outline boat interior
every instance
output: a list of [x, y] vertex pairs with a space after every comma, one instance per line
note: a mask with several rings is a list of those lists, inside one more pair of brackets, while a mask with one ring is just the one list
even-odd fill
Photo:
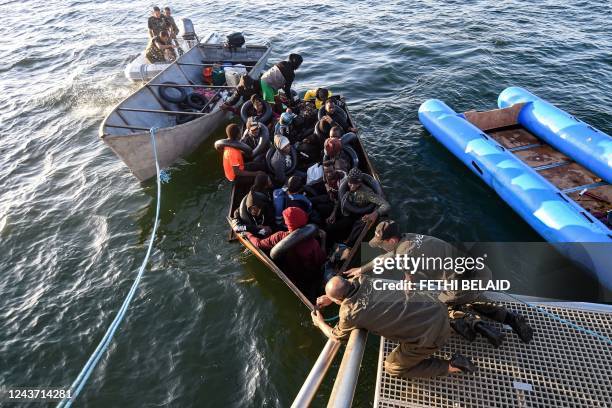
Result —
[[[296, 296], [312, 310], [315, 299], [312, 295], [308, 296], [306, 291], [293, 279], [292, 271], [287, 270], [282, 263], [277, 264], [272, 260], [267, 252], [257, 248], [246, 237], [234, 234], [230, 229], [230, 241], [237, 239], [248, 249], [254, 254], [270, 269], [289, 286]], [[358, 135], [355, 140], [351, 145], [357, 154], [359, 161], [358, 167], [361, 171], [370, 175], [380, 183], [379, 175], [374, 168], [365, 150], [361, 140]], [[242, 185], [235, 183], [231, 193], [228, 220], [233, 216], [234, 212], [239, 206], [243, 198], [249, 191], [251, 185]], [[338, 270], [338, 273], [342, 272], [360, 260], [359, 251], [361, 244], [369, 230], [364, 230], [348, 255]], [[347, 113], [351, 126], [356, 127], [344, 100], [340, 99], [340, 105]], [[323, 282], [321, 282], [319, 295], [323, 294]]]
[[[228, 87], [226, 83], [215, 86], [204, 83], [203, 71], [205, 67], [230, 63], [234, 65], [241, 64], [245, 66], [248, 72], [254, 69], [261, 69], [269, 53], [269, 46], [248, 45], [238, 48], [228, 48], [218, 44], [199, 44], [183, 54], [170, 66], [115, 107], [105, 120], [101, 129], [101, 136], [108, 135], [127, 135], [144, 131], [148, 131], [151, 127], [163, 128], [170, 127], [204, 116], [220, 105], [222, 91], [232, 92], [233, 87]], [[183, 104], [172, 102], [163, 97], [161, 93], [165, 91], [169, 94], [177, 96], [182, 92], [190, 93], [196, 89], [206, 95], [203, 105], [197, 108], [187, 107]], [[180, 90], [175, 87], [181, 86]]]
[[517, 104], [507, 108], [481, 112], [471, 111], [464, 113], [465, 118], [526, 164], [586, 210], [582, 215], [592, 223], [595, 217], [610, 229], [611, 225], [606, 216], [607, 212], [612, 210], [612, 186], [584, 167], [543, 141], [519, 124], [517, 118], [523, 104]]

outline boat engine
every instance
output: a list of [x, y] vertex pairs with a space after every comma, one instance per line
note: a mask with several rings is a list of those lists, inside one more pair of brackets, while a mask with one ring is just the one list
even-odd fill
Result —
[[180, 31], [182, 34], [182, 38], [186, 41], [197, 41], [197, 37], [194, 26], [190, 18], [183, 18], [182, 17], [181, 22], [182, 28], [181, 26]]

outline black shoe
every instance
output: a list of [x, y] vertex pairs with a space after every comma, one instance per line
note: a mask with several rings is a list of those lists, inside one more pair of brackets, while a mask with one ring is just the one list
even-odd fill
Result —
[[527, 322], [525, 317], [519, 314], [514, 312], [508, 311], [504, 323], [505, 323], [511, 326], [513, 330], [519, 337], [524, 343], [529, 343], [533, 338], [533, 329]]
[[497, 330], [494, 326], [487, 324], [483, 322], [477, 322], [474, 327], [475, 331], [479, 333], [484, 337], [496, 348], [500, 347], [504, 340], [505, 336], [504, 334]]
[[458, 319], [454, 319], [450, 320], [450, 324], [453, 330], [466, 339], [471, 342], [475, 340], [477, 334], [472, 328], [465, 320], [463, 317]]
[[451, 367], [458, 368], [464, 373], [470, 373], [477, 372], [478, 368], [469, 358], [457, 353], [455, 353], [452, 357], [449, 363]]

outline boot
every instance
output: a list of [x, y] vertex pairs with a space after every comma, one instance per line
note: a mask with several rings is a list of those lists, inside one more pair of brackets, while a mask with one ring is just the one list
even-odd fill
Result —
[[463, 317], [458, 319], [451, 319], [450, 322], [452, 329], [464, 338], [471, 342], [475, 340], [477, 334], [473, 329], [470, 324], [469, 325]]
[[529, 343], [533, 338], [533, 329], [527, 322], [525, 317], [517, 313], [508, 310], [504, 323], [510, 325], [514, 331], [524, 343]]
[[478, 368], [469, 358], [457, 353], [455, 353], [452, 357], [449, 363], [452, 367], [460, 369], [463, 373], [470, 373], [477, 372]]
[[493, 326], [487, 324], [483, 322], [477, 322], [474, 326], [475, 331], [479, 333], [484, 337], [496, 348], [500, 347], [504, 340], [505, 335], [499, 331]]

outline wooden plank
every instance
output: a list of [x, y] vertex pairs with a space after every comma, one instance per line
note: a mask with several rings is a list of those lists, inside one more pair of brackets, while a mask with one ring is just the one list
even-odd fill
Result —
[[523, 128], [519, 127], [489, 132], [487, 134], [503, 146], [508, 149], [537, 144], [541, 144], [539, 139]]
[[497, 109], [483, 112], [471, 111], [465, 112], [464, 115], [467, 120], [481, 130], [486, 131], [516, 125], [518, 124], [518, 115], [524, 104], [520, 103], [507, 108]]
[[548, 145], [542, 145], [525, 150], [513, 152], [515, 155], [525, 163], [531, 167], [536, 167], [550, 165], [562, 162], [571, 162], [570, 158]]
[[592, 194], [593, 196], [586, 194], [580, 195], [580, 191], [570, 193], [567, 195], [584, 208], [595, 216], [606, 214], [608, 211], [612, 211], [612, 186], [610, 184], [588, 189], [588, 193]]
[[180, 87], [189, 88], [195, 88], [216, 89], [233, 89], [236, 87], [232, 86], [226, 86], [228, 85], [219, 86], [205, 85], [191, 84], [154, 84], [148, 83], [147, 86], [169, 87], [173, 87], [176, 88]]
[[587, 185], [601, 181], [601, 179], [583, 167], [576, 163], [572, 163], [566, 166], [553, 168], [540, 171], [539, 173], [554, 185], [560, 189], [563, 190], [583, 185]]

